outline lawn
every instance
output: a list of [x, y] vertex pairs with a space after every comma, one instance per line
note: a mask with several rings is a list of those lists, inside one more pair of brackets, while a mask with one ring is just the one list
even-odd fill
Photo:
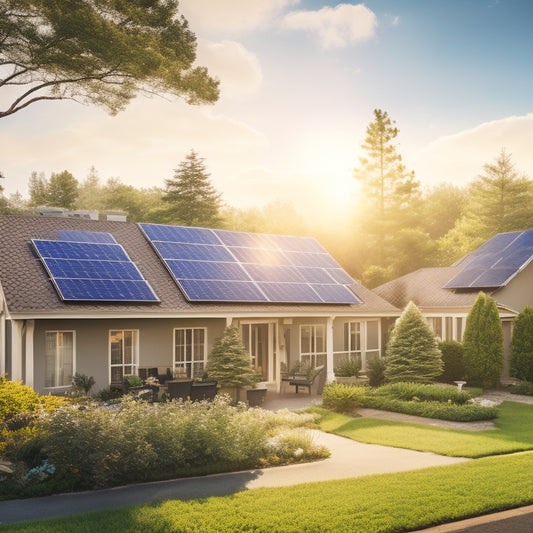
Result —
[[294, 532], [348, 532], [381, 533], [409, 531], [496, 511], [533, 503], [533, 485], [530, 474], [533, 468], [533, 452], [506, 456], [486, 458], [450, 466], [430, 468], [414, 471], [276, 488], [250, 490], [223, 497], [215, 497], [187, 502], [171, 500], [156, 504], [131, 507], [119, 510], [94, 512], [85, 515], [0, 527], [0, 531], [53, 533], [132, 532], [144, 531], [159, 532], [191, 532], [214, 533], [250, 531], [265, 532], [275, 531]]
[[494, 422], [498, 429], [481, 431], [454, 430], [433, 426], [368, 418], [356, 418], [331, 412], [320, 408], [313, 408], [314, 412], [322, 414], [320, 425], [322, 430], [351, 438], [360, 442], [404, 448], [435, 453], [448, 456], [477, 458], [529, 450], [533, 450], [533, 406], [514, 402], [503, 402], [499, 408], [499, 416]]

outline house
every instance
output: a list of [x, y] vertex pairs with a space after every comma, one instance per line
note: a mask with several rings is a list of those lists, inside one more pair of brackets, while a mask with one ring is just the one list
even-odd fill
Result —
[[436, 336], [444, 340], [462, 341], [466, 318], [479, 292], [483, 291], [495, 300], [501, 317], [504, 337], [504, 370], [502, 376], [503, 381], [509, 380], [510, 348], [513, 320], [526, 305], [533, 305], [533, 230], [498, 234], [451, 267], [433, 268], [423, 268], [375, 288], [374, 292], [398, 308], [403, 308], [412, 300], [421, 310]]
[[254, 366], [271, 388], [280, 388], [282, 367], [290, 368], [297, 361], [317, 366], [325, 363], [329, 380], [334, 380], [334, 368], [345, 358], [358, 358], [364, 367], [372, 357], [381, 357], [385, 333], [399, 314], [398, 309], [351, 279], [317, 241], [310, 238], [267, 235], [81, 218], [1, 215], [0, 226], [0, 374], [7, 372], [12, 380], [22, 380], [39, 392], [63, 393], [70, 385], [74, 372], [95, 376], [95, 390], [122, 383], [125, 377], [146, 368], [160, 367], [192, 377], [202, 377], [213, 342], [229, 324], [239, 329]]

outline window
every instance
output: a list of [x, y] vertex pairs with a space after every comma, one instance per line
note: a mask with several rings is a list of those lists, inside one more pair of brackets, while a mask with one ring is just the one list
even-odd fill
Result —
[[204, 372], [207, 359], [206, 332], [206, 328], [180, 328], [174, 330], [174, 369], [179, 373], [191, 378], [201, 378]]
[[427, 322], [429, 326], [433, 332], [434, 336], [439, 338], [442, 339], [442, 317], [427, 317]]
[[114, 384], [122, 384], [125, 377], [137, 374], [138, 362], [138, 354], [139, 350], [138, 343], [138, 330], [110, 330], [110, 381]]
[[445, 340], [449, 341], [453, 340], [453, 317], [445, 317]]
[[344, 351], [348, 352], [348, 356], [349, 355], [354, 352], [360, 353], [361, 347], [361, 324], [358, 322], [349, 322], [344, 324]]
[[304, 325], [300, 326], [300, 359], [301, 363], [314, 367], [322, 365], [326, 363], [325, 342], [325, 328], [323, 324], [317, 325]]
[[45, 387], [53, 388], [54, 387], [63, 387], [72, 385], [72, 378], [74, 371], [74, 341], [75, 331], [47, 331], [45, 334]]
[[462, 342], [463, 334], [463, 318], [461, 317], [456, 317], [456, 339], [458, 342]]

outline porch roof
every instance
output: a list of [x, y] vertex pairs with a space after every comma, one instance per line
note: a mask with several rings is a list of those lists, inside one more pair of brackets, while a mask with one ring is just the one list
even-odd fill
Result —
[[[74, 218], [61, 218], [38, 216], [0, 215], [0, 282], [4, 293], [8, 313], [13, 316], [34, 317], [72, 317], [132, 316], [145, 317], [174, 316], [234, 316], [256, 314], [262, 316], [333, 315], [384, 316], [397, 316], [400, 312], [396, 307], [360, 284], [356, 284], [350, 287], [364, 303], [351, 305], [246, 303], [199, 303], [187, 301], [145, 238], [136, 224], [116, 221], [98, 221]], [[57, 239], [57, 232], [62, 230], [96, 231], [110, 233], [124, 248], [160, 299], [160, 303], [113, 303], [65, 302], [59, 298], [40, 261], [33, 252], [30, 239]]]

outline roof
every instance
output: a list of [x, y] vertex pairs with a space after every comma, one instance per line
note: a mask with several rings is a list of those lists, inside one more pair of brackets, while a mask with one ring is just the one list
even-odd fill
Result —
[[[136, 224], [125, 222], [37, 216], [0, 215], [0, 280], [9, 314], [26, 317], [84, 316], [212, 316], [249, 314], [295, 316], [299, 315], [336, 314], [394, 316], [400, 313], [398, 309], [361, 285], [355, 284], [350, 287], [364, 303], [351, 305], [311, 304], [276, 304], [210, 303], [188, 302], [155, 252]], [[41, 262], [33, 252], [31, 239], [58, 239], [58, 230], [93, 231], [110, 233], [125, 250], [160, 299], [159, 303], [120, 303], [66, 302], [59, 298]]]
[[[391, 281], [373, 289], [376, 294], [385, 299], [398, 308], [404, 308], [411, 300], [419, 307], [424, 309], [437, 308], [462, 308], [469, 309], [472, 305], [479, 292], [479, 289], [465, 291], [451, 290], [443, 287], [446, 283], [461, 271], [461, 267], [457, 266], [450, 267], [423, 268]], [[486, 293], [492, 295], [491, 290]]]

